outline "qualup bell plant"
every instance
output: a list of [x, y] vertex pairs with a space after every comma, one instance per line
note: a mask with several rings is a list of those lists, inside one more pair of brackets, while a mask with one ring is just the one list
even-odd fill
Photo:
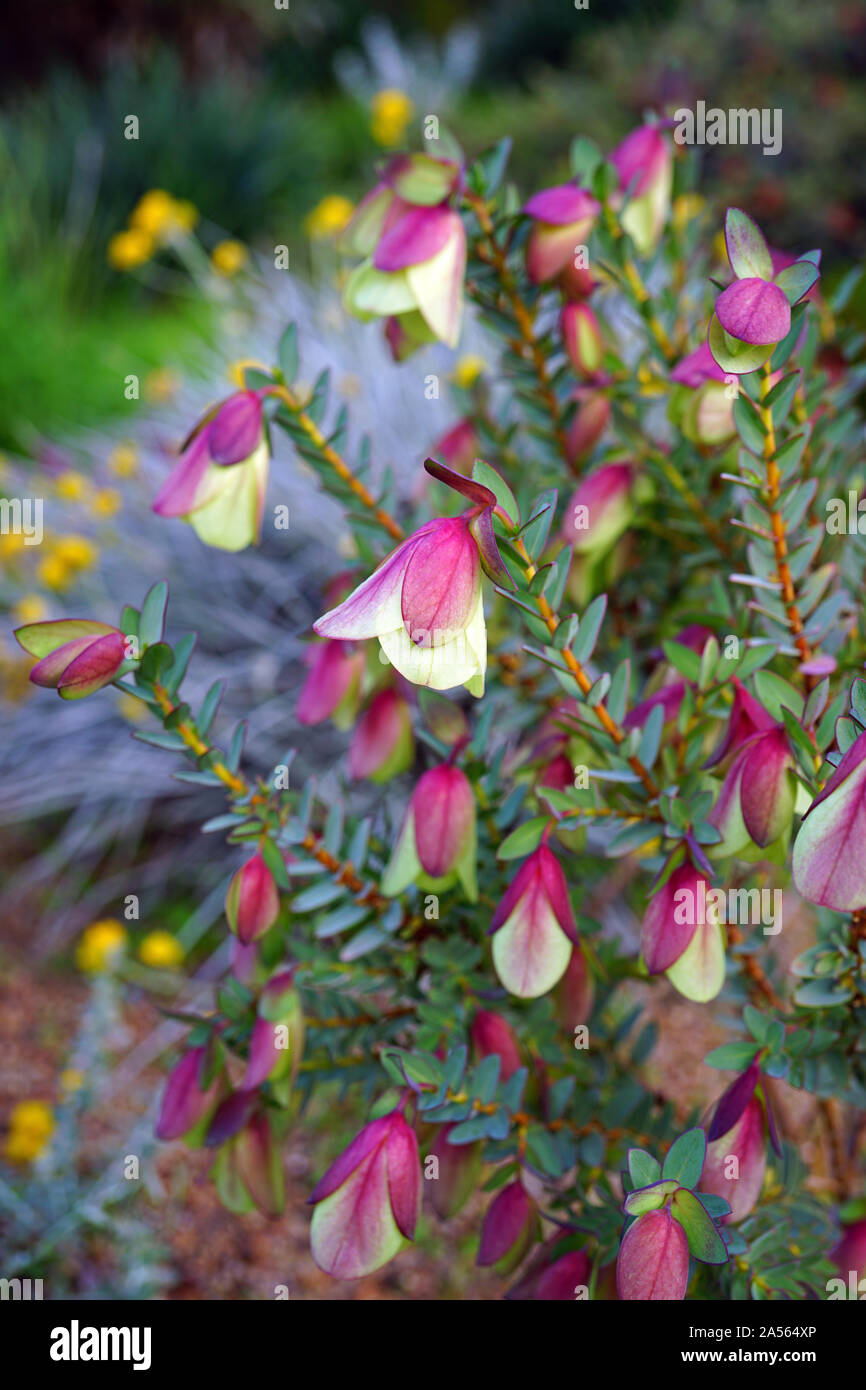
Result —
[[[200, 420], [153, 504], [168, 526], [190, 523], [206, 545], [234, 550], [256, 542], [264, 519], [269, 457], [281, 434], [346, 512], [353, 568], [338, 560], [297, 679], [297, 729], [331, 720], [344, 737], [339, 796], [321, 800], [311, 777], [252, 778], [243, 768], [244, 727], [218, 732], [219, 682], [195, 710], [182, 693], [195, 638], [166, 639], [167, 582], [156, 582], [140, 606], [19, 629], [35, 683], [79, 699], [110, 685], [140, 700], [163, 726], [134, 735], [186, 760], [180, 778], [213, 790], [214, 816], [204, 828], [236, 851], [225, 907], [234, 965], [171, 1064], [157, 1134], [214, 1151], [213, 1179], [229, 1208], [280, 1217], [285, 1193], [282, 1158], [320, 1089], [349, 1088], [362, 1128], [344, 1135], [310, 1194], [312, 1257], [335, 1278], [363, 1278], [393, 1259], [433, 1221], [469, 1221], [477, 1235], [477, 1261], [511, 1298], [651, 1300], [842, 1297], [861, 1273], [866, 1197], [866, 659], [861, 612], [866, 551], [859, 537], [825, 524], [839, 500], [862, 486], [862, 339], [844, 319], [857, 273], [822, 280], [820, 251], [771, 247], [747, 210], [714, 214], [693, 189], [695, 168], [662, 119], [637, 129], [608, 155], [576, 138], [566, 174], [521, 191], [507, 181], [509, 141], [473, 160], [448, 135], [389, 159], [343, 234], [345, 304], [412, 374], [435, 341], [455, 348], [469, 316], [487, 333], [484, 363], [457, 378], [454, 429], [415, 463], [418, 481], [404, 498], [374, 485], [376, 440], [356, 441], [323, 373], [310, 392], [299, 385], [299, 342], [289, 324], [270, 368], [246, 367], [243, 388]], [[728, 1034], [701, 1061], [679, 1057], [665, 1030], [674, 1000], [695, 1036]], [[794, 1091], [812, 1118], [807, 1148], [792, 1125]], [[380, 810], [358, 815], [357, 781], [371, 781]]]

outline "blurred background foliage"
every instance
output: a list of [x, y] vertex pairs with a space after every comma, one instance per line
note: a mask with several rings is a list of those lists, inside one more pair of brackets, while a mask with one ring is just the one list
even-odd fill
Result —
[[[626, 132], [647, 108], [672, 110], [681, 105], [781, 107], [784, 115], [784, 151], [774, 159], [753, 148], [706, 149], [702, 185], [750, 208], [775, 244], [822, 245], [831, 259], [851, 259], [863, 250], [864, 173], [866, 9], [838, 0], [817, 7], [808, 0], [698, 0], [609, 0], [581, 11], [562, 0], [450, 0], [416, 4], [380, 3], [375, 19], [359, 0], [298, 0], [286, 10], [260, 0], [111, 0], [81, 0], [73, 6], [18, 7], [6, 16], [7, 42], [0, 58], [0, 283], [8, 332], [0, 365], [0, 447], [31, 448], [34, 434], [93, 423], [122, 409], [117, 370], [141, 371], [190, 357], [211, 330], [208, 307], [163, 272], [140, 279], [121, 275], [108, 262], [105, 248], [144, 192], [158, 187], [194, 204], [214, 232], [265, 248], [287, 244], [294, 269], [309, 266], [303, 218], [329, 193], [357, 199], [381, 150], [371, 109], [377, 90], [407, 90], [413, 104], [405, 137], [417, 140], [421, 117], [437, 113], [473, 153], [509, 129], [516, 141], [511, 174], [529, 191], [539, 168], [565, 173], [569, 141], [580, 132], [608, 145]], [[124, 139], [124, 119], [139, 116], [139, 140]]]

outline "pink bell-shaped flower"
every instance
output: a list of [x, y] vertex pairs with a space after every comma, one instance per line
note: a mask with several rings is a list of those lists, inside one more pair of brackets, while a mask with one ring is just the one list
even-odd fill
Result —
[[366, 1125], [322, 1177], [307, 1201], [315, 1205], [311, 1229], [312, 1256], [321, 1269], [337, 1278], [359, 1278], [385, 1265], [399, 1250], [405, 1239], [413, 1239], [420, 1208], [420, 1169], [417, 1138], [400, 1111], [396, 1110]]

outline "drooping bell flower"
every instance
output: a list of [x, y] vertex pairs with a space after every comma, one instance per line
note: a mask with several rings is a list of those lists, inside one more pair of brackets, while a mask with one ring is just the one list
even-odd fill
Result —
[[610, 419], [611, 407], [609, 398], [599, 390], [592, 387], [580, 387], [576, 392], [577, 408], [568, 428], [567, 445], [569, 461], [574, 464], [587, 458], [604, 434]]
[[620, 1246], [616, 1267], [618, 1296], [623, 1301], [680, 1301], [685, 1298], [689, 1273], [689, 1253], [687, 1236], [682, 1225], [672, 1217], [669, 1206], [643, 1213], [628, 1227]]
[[310, 654], [310, 668], [297, 702], [296, 715], [298, 722], [304, 725], [314, 725], [331, 718], [338, 728], [347, 728], [352, 724], [357, 708], [364, 665], [363, 653], [348, 642], [336, 640], [314, 645]]
[[478, 551], [466, 516], [432, 520], [403, 542], [365, 582], [337, 608], [318, 619], [313, 628], [322, 636], [357, 639], [378, 637], [383, 652], [400, 673], [413, 683], [445, 690], [464, 683], [475, 696], [482, 695], [486, 662], [486, 641]]
[[382, 892], [389, 896], [397, 896], [414, 882], [434, 890], [458, 880], [471, 902], [477, 899], [476, 868], [476, 805], [471, 785], [461, 769], [443, 764], [422, 774], [411, 796], [392, 855], [381, 881]]
[[705, 769], [714, 767], [723, 761], [730, 754], [737, 751], [757, 734], [765, 732], [775, 727], [772, 717], [759, 701], [748, 691], [741, 681], [733, 677], [734, 695], [725, 735], [703, 765]]
[[573, 183], [551, 187], [533, 196], [524, 206], [523, 210], [533, 221], [526, 249], [526, 267], [530, 280], [535, 284], [545, 283], [574, 268], [578, 248], [585, 244], [600, 209], [599, 203], [588, 193]]
[[513, 1030], [507, 1022], [500, 1015], [488, 1010], [477, 1009], [470, 1028], [470, 1038], [475, 1056], [479, 1060], [491, 1055], [498, 1055], [501, 1064], [499, 1076], [501, 1081], [507, 1081], [522, 1065], [518, 1042]]
[[515, 1269], [538, 1237], [539, 1221], [537, 1209], [520, 1180], [515, 1180], [502, 1188], [487, 1208], [484, 1218], [476, 1262], [479, 1267], [495, 1266], [498, 1273], [506, 1275]]
[[591, 379], [597, 377], [603, 364], [605, 348], [604, 341], [597, 317], [589, 305], [581, 301], [569, 301], [563, 307], [560, 319], [560, 329], [565, 349], [574, 370], [581, 377]]
[[456, 1126], [447, 1124], [439, 1126], [428, 1156], [436, 1159], [438, 1173], [429, 1182], [430, 1197], [434, 1210], [441, 1219], [449, 1219], [458, 1214], [477, 1188], [483, 1164], [483, 1145], [478, 1142], [467, 1144], [450, 1144], [449, 1135]]
[[794, 883], [799, 893], [810, 902], [842, 912], [858, 911], [866, 906], [866, 856], [862, 849], [866, 841], [866, 733], [861, 733], [848, 749], [805, 815], [793, 848], [792, 864]]
[[583, 555], [595, 555], [607, 550], [629, 525], [633, 515], [631, 496], [633, 481], [633, 470], [628, 463], [609, 463], [596, 469], [582, 480], [566, 511], [561, 532], [563, 540], [572, 545], [576, 553]]
[[564, 975], [570, 960], [573, 946], [580, 944], [564, 874], [558, 860], [546, 844], [542, 844], [526, 859], [509, 886], [494, 915], [491, 926], [493, 960], [498, 978], [510, 993], [521, 998], [535, 998], [548, 992]]
[[243, 944], [247, 945], [263, 936], [276, 921], [279, 913], [279, 894], [272, 874], [261, 854], [255, 854], [233, 875], [228, 888], [225, 905], [226, 915], [231, 929]]
[[724, 917], [708, 892], [708, 885], [703, 876], [688, 861], [676, 869], [648, 902], [642, 923], [641, 950], [648, 971], [652, 974], [665, 972], [678, 991], [695, 1002], [707, 1002], [720, 992], [725, 978], [725, 946], [722, 924]]
[[505, 1296], [507, 1300], [574, 1301], [580, 1289], [588, 1289], [592, 1272], [592, 1262], [585, 1250], [572, 1250], [557, 1256], [554, 1251], [563, 1244], [561, 1236], [555, 1236], [532, 1260], [527, 1270]]
[[654, 253], [669, 213], [672, 183], [672, 152], [670, 143], [658, 125], [642, 125], [629, 134], [609, 155], [609, 161], [617, 171], [619, 178], [618, 199], [627, 198], [620, 220], [623, 228], [631, 238], [640, 256], [645, 259]]
[[713, 358], [708, 345], [705, 341], [695, 350], [680, 361], [670, 374], [670, 381], [683, 389], [672, 395], [669, 411], [671, 417], [688, 439], [696, 444], [712, 447], [730, 440], [736, 432], [733, 417], [734, 396], [729, 390], [725, 374]]
[[361, 201], [340, 243], [345, 251], [365, 257], [348, 278], [343, 298], [349, 312], [361, 319], [379, 317], [397, 321], [390, 331], [391, 349], [400, 361], [424, 341], [437, 338], [454, 348], [461, 325], [467, 237], [460, 217], [450, 202], [460, 183], [460, 167], [453, 161], [417, 154], [396, 157], [386, 168], [382, 181]]
[[756, 1091], [760, 1076], [758, 1065], [754, 1063], [731, 1084], [713, 1108], [712, 1116], [707, 1126], [707, 1149], [699, 1186], [702, 1191], [714, 1194], [726, 1200], [731, 1207], [730, 1222], [740, 1221], [753, 1210], [762, 1188], [766, 1164], [766, 1128], [764, 1106]]
[[709, 327], [708, 344], [714, 360], [724, 372], [740, 375], [753, 371], [767, 362], [777, 344], [788, 335], [791, 325], [791, 308], [803, 298], [819, 278], [816, 252], [812, 252], [775, 274], [771, 253], [757, 224], [740, 209], [729, 208], [726, 215], [725, 234], [728, 259], [735, 278], [717, 299]]
[[206, 413], [195, 426], [183, 448], [178, 465], [163, 486], [153, 504], [153, 511], [162, 516], [188, 520], [204, 544], [230, 551], [240, 550], [259, 540], [268, 474], [270, 451], [264, 420], [263, 400], [269, 389], [239, 391]]
[[414, 760], [414, 739], [409, 704], [397, 689], [386, 688], [375, 695], [357, 723], [348, 754], [348, 772], [352, 778], [366, 778], [377, 783], [384, 782], [408, 769]]
[[210, 1173], [222, 1202], [230, 1211], [241, 1215], [256, 1209], [267, 1217], [276, 1218], [282, 1214], [285, 1206], [285, 1177], [282, 1148], [275, 1126], [277, 1122], [268, 1113], [258, 1110], [251, 1114], [237, 1133], [221, 1146]]
[[168, 1078], [162, 1099], [155, 1132], [158, 1139], [168, 1141], [183, 1137], [191, 1145], [202, 1140], [205, 1130], [224, 1092], [224, 1086], [220, 1073], [215, 1074], [207, 1085], [205, 1081], [209, 1050], [207, 1046], [198, 1046], [187, 1051], [174, 1066]]
[[278, 972], [265, 986], [258, 1001], [258, 1014], [251, 1034], [247, 1067], [241, 1085], [241, 1090], [255, 1090], [267, 1080], [271, 1082], [280, 1100], [286, 1101], [303, 1056], [305, 1027], [301, 999], [294, 982], [294, 969]]
[[717, 858], [740, 852], [751, 842], [763, 849], [789, 830], [792, 821], [796, 796], [792, 772], [793, 760], [786, 730], [783, 725], [775, 725], [748, 739], [730, 765], [716, 802], [706, 819], [722, 834], [721, 842], [707, 847], [711, 858]]
[[396, 1110], [366, 1125], [322, 1177], [307, 1201], [315, 1205], [311, 1228], [311, 1247], [314, 1260], [324, 1271], [338, 1278], [359, 1278], [383, 1266], [399, 1251], [404, 1239], [413, 1239], [420, 1208], [421, 1180], [417, 1138], [400, 1111]]
[[56, 689], [63, 699], [80, 699], [110, 684], [117, 675], [126, 657], [126, 638], [120, 630], [105, 624], [86, 619], [63, 619], [30, 624], [17, 629], [14, 635], [25, 651], [38, 658], [28, 675], [31, 682], [42, 687]]

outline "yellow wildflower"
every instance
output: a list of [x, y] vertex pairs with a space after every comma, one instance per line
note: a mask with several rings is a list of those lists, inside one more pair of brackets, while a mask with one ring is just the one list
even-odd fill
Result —
[[88, 568], [94, 563], [99, 551], [96, 546], [89, 538], [79, 535], [72, 534], [59, 537], [52, 545], [51, 552], [64, 566], [76, 571]]
[[4, 1147], [5, 1156], [12, 1162], [27, 1162], [36, 1158], [46, 1147], [54, 1128], [53, 1110], [43, 1101], [29, 1100], [17, 1103], [10, 1114], [9, 1130]]
[[408, 95], [401, 90], [391, 88], [379, 91], [373, 98], [372, 103], [371, 132], [375, 141], [383, 147], [395, 146], [402, 141], [415, 107]]
[[18, 553], [25, 549], [25, 539], [23, 534], [10, 531], [5, 533], [0, 533], [0, 552], [8, 557]]
[[127, 478], [133, 476], [137, 472], [139, 459], [137, 450], [133, 444], [129, 442], [118, 444], [111, 452], [108, 459], [109, 469], [118, 477]]
[[67, 501], [79, 501], [83, 499], [88, 489], [88, 481], [84, 475], [73, 470], [66, 470], [57, 478], [55, 486], [57, 495]]
[[141, 942], [138, 953], [140, 959], [144, 964], [154, 968], [172, 968], [180, 965], [184, 958], [184, 951], [177, 939], [169, 932], [162, 930], [156, 930], [149, 933]]
[[198, 219], [197, 209], [189, 202], [177, 200], [163, 189], [153, 189], [142, 196], [129, 218], [130, 228], [142, 232], [155, 241], [162, 242], [168, 240], [179, 231], [188, 232]]
[[132, 227], [114, 234], [108, 242], [107, 258], [111, 266], [120, 271], [132, 269], [147, 262], [153, 254], [154, 248], [153, 238], [142, 228]]
[[335, 236], [341, 232], [349, 222], [355, 207], [349, 199], [341, 195], [331, 194], [324, 197], [306, 216], [304, 224], [307, 235], [314, 240], [324, 240]]
[[69, 1068], [60, 1073], [59, 1081], [62, 1090], [67, 1093], [72, 1093], [81, 1089], [84, 1084], [85, 1079], [84, 1075], [80, 1070]]
[[211, 256], [211, 263], [214, 270], [217, 274], [227, 277], [235, 275], [244, 265], [248, 259], [248, 250], [240, 241], [230, 239], [219, 242], [213, 249]]
[[116, 489], [110, 488], [97, 489], [93, 497], [92, 506], [95, 515], [101, 517], [112, 517], [120, 510], [122, 503], [122, 496]]
[[174, 211], [175, 220], [185, 231], [189, 231], [195, 226], [199, 219], [199, 212], [195, 205], [189, 200], [176, 200]]
[[84, 931], [76, 950], [75, 960], [78, 968], [86, 973], [100, 973], [109, 970], [116, 962], [123, 951], [127, 938], [126, 930], [120, 922], [114, 919], [104, 919], [93, 923]]
[[62, 592], [71, 586], [75, 575], [59, 555], [49, 553], [43, 557], [38, 566], [37, 573], [40, 582], [47, 588], [55, 592]]
[[458, 359], [454, 369], [453, 378], [457, 386], [464, 389], [470, 389], [476, 382], [486, 368], [487, 364], [484, 359], [477, 355], [467, 354]]
[[43, 598], [37, 594], [29, 594], [22, 597], [15, 606], [14, 613], [16, 621], [24, 625], [43, 621], [47, 612], [47, 606]]
[[152, 370], [145, 379], [144, 388], [146, 397], [159, 403], [163, 403], [171, 399], [179, 389], [180, 379], [177, 373], [170, 368], [163, 367]]

